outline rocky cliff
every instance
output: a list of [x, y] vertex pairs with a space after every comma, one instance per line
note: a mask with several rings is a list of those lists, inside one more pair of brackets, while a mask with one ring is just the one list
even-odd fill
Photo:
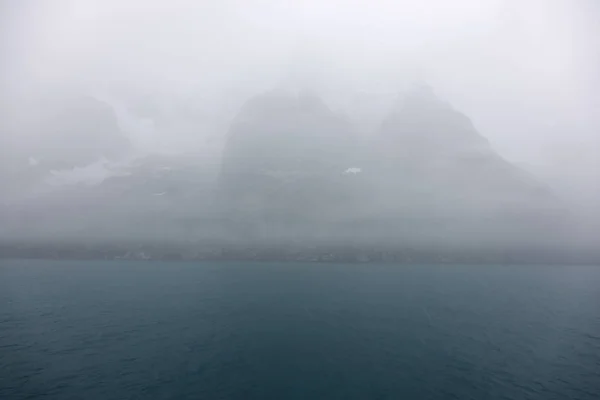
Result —
[[353, 203], [356, 193], [352, 193], [351, 184], [355, 174], [349, 173], [358, 161], [357, 140], [353, 133], [352, 126], [342, 117], [334, 113], [315, 95], [308, 93], [295, 94], [272, 92], [248, 100], [232, 123], [224, 153], [219, 185], [223, 209], [228, 218], [263, 223], [317, 224], [325, 220], [334, 219]]

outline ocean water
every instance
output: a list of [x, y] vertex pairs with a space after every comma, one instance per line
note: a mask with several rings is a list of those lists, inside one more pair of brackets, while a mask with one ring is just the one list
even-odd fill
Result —
[[568, 266], [474, 266], [330, 265], [301, 264], [30, 261], [0, 261], [0, 399], [474, 399], [600, 399], [600, 267]]

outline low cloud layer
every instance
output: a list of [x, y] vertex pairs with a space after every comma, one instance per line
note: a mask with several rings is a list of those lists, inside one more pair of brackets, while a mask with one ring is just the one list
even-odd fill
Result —
[[[334, 118], [350, 123], [359, 142], [372, 143], [383, 123], [414, 82], [427, 82], [441, 99], [470, 119], [474, 129], [490, 142], [490, 150], [552, 190], [572, 210], [579, 212], [582, 220], [598, 214], [600, 171], [597, 150], [600, 146], [600, 119], [596, 112], [600, 103], [600, 6], [595, 0], [500, 0], [346, 1], [336, 0], [291, 2], [274, 0], [172, 1], [27, 0], [0, 4], [0, 102], [2, 161], [1, 176], [7, 193], [28, 190], [28, 197], [40, 192], [39, 183], [60, 186], [92, 181], [96, 186], [120, 174], [134, 174], [140, 157], [171, 157], [190, 152], [210, 169], [219, 164], [240, 111], [249, 99], [271, 91], [315, 93]], [[369, 173], [361, 163], [340, 164], [340, 174], [357, 179]], [[147, 188], [156, 200], [167, 202], [173, 188]], [[81, 117], [79, 125], [71, 122]]]

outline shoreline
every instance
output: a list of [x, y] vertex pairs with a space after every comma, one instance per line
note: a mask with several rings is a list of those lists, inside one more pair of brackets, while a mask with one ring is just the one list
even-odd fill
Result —
[[135, 245], [101, 243], [93, 244], [59, 243], [0, 243], [0, 259], [94, 260], [183, 261], [301, 262], [312, 263], [342, 263], [365, 264], [374, 263], [419, 264], [555, 264], [600, 265], [600, 253], [589, 249], [557, 248], [535, 249], [531, 248], [511, 249], [492, 248], [486, 249], [404, 247], [400, 246], [379, 246], [357, 245], [333, 246], [324, 245], [302, 246], [284, 244], [278, 245], [196, 245], [176, 243], [143, 244]]

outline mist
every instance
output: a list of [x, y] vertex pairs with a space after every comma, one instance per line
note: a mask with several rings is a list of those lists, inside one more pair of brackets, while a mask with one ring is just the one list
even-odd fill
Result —
[[0, 10], [0, 129], [3, 239], [153, 241], [208, 243], [303, 243], [307, 245], [461, 247], [481, 249], [569, 245], [593, 247], [600, 224], [600, 118], [596, 111], [600, 105], [600, 4], [592, 0], [534, 0], [312, 1], [115, 1], [3, 1]]

